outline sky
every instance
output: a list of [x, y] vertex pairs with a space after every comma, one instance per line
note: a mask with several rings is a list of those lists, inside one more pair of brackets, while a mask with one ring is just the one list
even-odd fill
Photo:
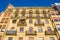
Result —
[[22, 7], [20, 6], [24, 7], [29, 6], [27, 7], [32, 6], [51, 6], [51, 4], [58, 3], [60, 3], [60, 0], [0, 0], [0, 12], [4, 11], [8, 5], [9, 4], [11, 4], [16, 7]]

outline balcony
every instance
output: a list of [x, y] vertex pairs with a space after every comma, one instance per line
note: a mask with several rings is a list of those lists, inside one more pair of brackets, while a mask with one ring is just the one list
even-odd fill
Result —
[[29, 32], [31, 31], [26, 31], [25, 35], [30, 36], [36, 36], [37, 34], [37, 32], [35, 31]]
[[34, 17], [37, 19], [39, 19], [42, 18], [38, 15]]
[[36, 17], [32, 16], [27, 16], [28, 19], [34, 19]]
[[19, 26], [27, 26], [27, 24], [25, 20], [26, 19], [20, 19], [18, 23], [16, 24]]
[[27, 26], [27, 24], [25, 23], [19, 23], [16, 25], [21, 26]]
[[45, 31], [45, 35], [56, 35], [56, 32], [54, 31]]
[[17, 19], [13, 19], [12, 22], [12, 23], [16, 23]]
[[36, 23], [33, 25], [38, 26], [44, 26], [44, 23]]
[[42, 18], [50, 18], [48, 14], [43, 14], [44, 17]]
[[26, 19], [26, 16], [20, 16], [20, 19]]
[[13, 30], [7, 30], [6, 33], [6, 35], [17, 35], [17, 31]]

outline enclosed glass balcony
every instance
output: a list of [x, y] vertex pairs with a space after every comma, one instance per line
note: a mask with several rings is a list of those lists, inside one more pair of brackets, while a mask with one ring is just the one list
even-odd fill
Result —
[[17, 35], [17, 31], [13, 30], [7, 30], [6, 33], [6, 35]]

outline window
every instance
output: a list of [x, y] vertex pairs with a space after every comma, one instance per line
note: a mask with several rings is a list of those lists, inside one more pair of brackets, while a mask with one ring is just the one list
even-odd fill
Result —
[[47, 15], [45, 14], [42, 15], [45, 17], [47, 17]]
[[40, 37], [39, 40], [44, 40], [44, 37]]
[[19, 37], [19, 40], [23, 40], [23, 37]]
[[38, 30], [38, 32], [42, 32], [42, 27], [39, 27]]
[[37, 21], [39, 25], [41, 23], [42, 22], [38, 19]]
[[48, 24], [49, 23], [48, 19], [45, 19], [45, 23]]
[[1, 31], [2, 32], [6, 31], [5, 30], [6, 25], [3, 25]]
[[58, 27], [57, 28], [60, 32], [60, 27]]
[[52, 31], [50, 27], [48, 25], [47, 30], [49, 32], [51, 32]]
[[20, 27], [20, 32], [23, 32], [24, 31], [24, 27]]
[[59, 31], [60, 31], [60, 25], [58, 23], [57, 26], [56, 26]]
[[34, 40], [34, 37], [29, 37], [29, 40]]
[[31, 10], [29, 10], [29, 17], [32, 17], [33, 11]]
[[5, 31], [5, 27], [2, 27], [1, 32], [4, 32]]
[[31, 14], [30, 12], [29, 17], [32, 17], [32, 13]]
[[40, 18], [40, 14], [36, 14], [36, 18]]
[[29, 32], [33, 32], [33, 28], [31, 26], [29, 29]]
[[1, 22], [2, 24], [5, 20], [5, 18], [2, 18]]
[[52, 13], [51, 15], [56, 15]]
[[0, 25], [0, 30], [2, 27], [2, 25]]
[[54, 19], [55, 22], [58, 22], [58, 19]]
[[11, 37], [9, 37], [8, 40], [13, 40], [13, 38]]
[[50, 37], [50, 40], [54, 40], [54, 37]]
[[32, 23], [33, 22], [31, 18], [29, 21], [29, 23]]

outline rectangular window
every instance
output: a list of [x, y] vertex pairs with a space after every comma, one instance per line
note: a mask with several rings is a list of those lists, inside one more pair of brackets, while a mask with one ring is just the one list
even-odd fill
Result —
[[38, 32], [42, 32], [42, 27], [39, 27], [38, 30]]
[[40, 18], [40, 14], [36, 14], [36, 18]]
[[37, 20], [37, 23], [40, 24], [41, 24], [41, 20]]
[[54, 37], [50, 37], [50, 40], [54, 40]]
[[29, 13], [29, 17], [32, 17], [32, 13]]
[[13, 40], [13, 38], [11, 37], [9, 37], [8, 40]]
[[44, 40], [44, 37], [40, 37], [39, 40]]
[[58, 19], [54, 19], [54, 22], [58, 22]]
[[24, 31], [24, 27], [20, 27], [20, 32], [23, 32]]
[[19, 37], [19, 40], [23, 40], [23, 37]]
[[34, 40], [34, 37], [29, 37], [29, 40]]
[[30, 18], [29, 23], [32, 23], [34, 21], [31, 19]]
[[60, 24], [56, 24], [57, 29], [60, 31]]
[[45, 14], [42, 15], [46, 18], [48, 16]]

